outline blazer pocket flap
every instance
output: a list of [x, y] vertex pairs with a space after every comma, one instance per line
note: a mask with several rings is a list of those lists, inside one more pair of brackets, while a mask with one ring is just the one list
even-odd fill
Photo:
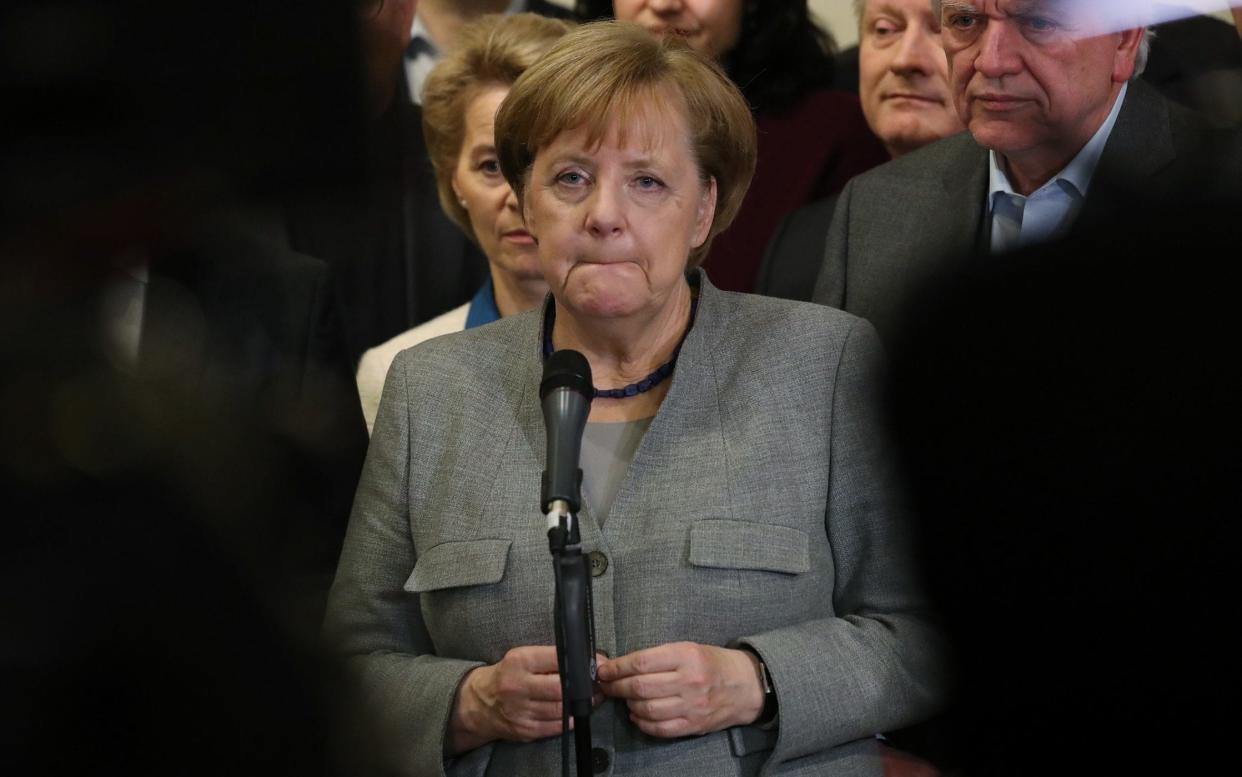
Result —
[[510, 540], [494, 539], [446, 542], [429, 549], [417, 558], [413, 571], [404, 585], [404, 590], [411, 593], [420, 593], [466, 586], [493, 584], [502, 580], [506, 569]]
[[809, 571], [809, 536], [802, 530], [785, 526], [720, 519], [705, 519], [694, 522], [690, 531], [689, 563], [700, 567], [761, 570], [791, 574], [800, 574]]
[[753, 726], [740, 726], [727, 729], [733, 755], [740, 758], [756, 752], [771, 750], [775, 748], [778, 737], [778, 730], [766, 730]]

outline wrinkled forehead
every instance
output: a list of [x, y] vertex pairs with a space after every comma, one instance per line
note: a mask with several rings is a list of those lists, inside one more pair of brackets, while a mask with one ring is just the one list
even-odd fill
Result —
[[942, 17], [950, 13], [982, 14], [990, 17], [1026, 19], [1041, 18], [1056, 22], [1062, 29], [1071, 30], [1083, 37], [1096, 36], [1144, 26], [1150, 23], [1148, 16], [1152, 13], [1153, 3], [1142, 0], [940, 0]]
[[1058, 16], [1071, 15], [1090, 3], [1075, 2], [1071, 0], [941, 0], [942, 13], [954, 12], [959, 13], [982, 14], [1000, 17], [1013, 17], [1054, 14]]

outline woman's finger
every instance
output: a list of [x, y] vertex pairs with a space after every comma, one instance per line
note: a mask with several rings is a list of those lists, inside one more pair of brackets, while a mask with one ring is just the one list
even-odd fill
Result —
[[686, 717], [686, 703], [681, 697], [668, 697], [659, 699], [645, 700], [629, 700], [628, 705], [632, 717], [650, 722], [669, 720]]
[[522, 680], [523, 687], [526, 698], [537, 701], [553, 701], [558, 702], [562, 699], [560, 679], [559, 675], [533, 674], [527, 674]]
[[650, 721], [630, 715], [630, 719], [643, 733], [660, 738], [677, 738], [698, 733], [692, 729], [688, 720], [684, 718], [676, 718], [658, 721]]
[[626, 677], [612, 682], [600, 682], [600, 688], [607, 696], [624, 699], [656, 699], [678, 695], [684, 683], [678, 672], [661, 672]]

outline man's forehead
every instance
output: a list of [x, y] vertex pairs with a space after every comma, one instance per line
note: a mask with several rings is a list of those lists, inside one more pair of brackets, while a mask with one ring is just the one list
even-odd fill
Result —
[[867, 0], [865, 7], [865, 12], [872, 13], [921, 12], [930, 14], [932, 7], [929, 0]]
[[1001, 16], [1027, 16], [1037, 14], [1054, 14], [1061, 16], [1068, 14], [1080, 5], [1072, 0], [943, 0], [941, 4], [944, 11], [993, 14]]

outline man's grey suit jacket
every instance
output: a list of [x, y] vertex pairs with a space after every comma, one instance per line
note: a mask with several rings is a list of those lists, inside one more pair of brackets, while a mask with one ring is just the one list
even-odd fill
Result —
[[[876, 412], [878, 339], [866, 321], [821, 306], [718, 291], [703, 278], [697, 320], [685, 341], [668, 394], [638, 450], [602, 529], [586, 504], [582, 516], [584, 550], [605, 553], [608, 567], [593, 580], [597, 647], [611, 657], [682, 639], [718, 646], [748, 644], [767, 662], [780, 701], [779, 726], [771, 732], [748, 726], [676, 741], [646, 737], [629, 722], [623, 702], [608, 699], [593, 715], [594, 744], [608, 751], [613, 775], [880, 775], [873, 735], [929, 715], [941, 694], [940, 647], [915, 586], [900, 509]], [[497, 662], [514, 646], [552, 644], [552, 576], [543, 519], [538, 508], [546, 439], [537, 392], [541, 376], [541, 314], [538, 310], [418, 345], [398, 355], [387, 379], [328, 614], [326, 630], [349, 655], [400, 741], [402, 771], [412, 775], [550, 775], [559, 771], [559, 743], [551, 739], [532, 744], [495, 743], [446, 762], [440, 756], [455, 688], [471, 668]]]
[[[912, 293], [923, 284], [964, 267], [973, 257], [989, 254], [990, 222], [987, 218], [988, 152], [966, 131], [892, 161], [855, 178], [841, 193], [828, 233], [827, 248], [812, 300], [854, 313], [872, 322], [886, 342], [893, 338], [901, 324], [902, 311]], [[1174, 180], [1208, 135], [1208, 128], [1197, 116], [1168, 101], [1145, 82], [1133, 81], [1100, 160], [1075, 228], [1084, 228], [1109, 219], [1130, 197]]]

